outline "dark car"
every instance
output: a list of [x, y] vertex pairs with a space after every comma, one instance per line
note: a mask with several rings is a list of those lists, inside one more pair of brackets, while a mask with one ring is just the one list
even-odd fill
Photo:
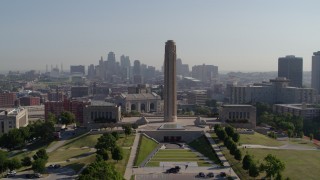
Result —
[[55, 164], [54, 167], [56, 169], [60, 168], [62, 166], [59, 164]]
[[177, 167], [171, 168], [166, 170], [166, 173], [178, 173], [180, 171], [180, 167], [179, 166], [175, 166]]
[[224, 172], [220, 172], [220, 177], [225, 177], [226, 175], [226, 173]]
[[203, 172], [199, 172], [196, 177], [203, 178], [207, 177], [206, 176]]
[[210, 178], [214, 177], [214, 173], [210, 172], [205, 176], [209, 178]]
[[35, 178], [34, 174], [26, 174], [25, 177], [29, 179]]

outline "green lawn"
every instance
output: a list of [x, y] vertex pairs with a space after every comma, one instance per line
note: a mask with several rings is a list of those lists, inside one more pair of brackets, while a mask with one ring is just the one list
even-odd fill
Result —
[[[292, 180], [306, 179], [310, 180], [315, 179], [319, 179], [320, 175], [320, 171], [317, 171], [320, 163], [320, 151], [315, 151], [287, 150], [257, 149], [241, 149], [243, 156], [247, 153], [254, 156], [255, 161], [261, 163], [263, 162], [263, 158], [269, 154], [273, 154], [278, 158], [285, 163], [286, 167], [282, 174], [284, 179], [288, 177]], [[225, 148], [223, 148], [222, 151], [224, 155], [235, 171], [240, 179], [252, 179], [245, 170], [242, 169], [242, 163], [234, 159], [234, 156], [230, 155], [229, 151]], [[275, 145], [275, 140], [270, 138], [266, 137], [268, 139], [263, 139], [261, 145]], [[289, 143], [293, 143], [297, 144], [304, 143], [299, 141], [291, 141], [291, 139]], [[254, 145], [258, 139], [253, 141], [254, 138], [250, 138], [250, 142], [253, 142]], [[261, 178], [266, 174], [261, 174], [260, 177]], [[260, 136], [262, 134], [254, 133]], [[305, 146], [311, 146], [309, 143]], [[222, 145], [221, 141], [218, 145]], [[250, 136], [249, 134], [245, 136]]]
[[289, 142], [289, 144], [299, 145], [300, 146], [312, 148], [313, 147], [320, 147], [316, 145], [311, 141], [310, 141], [303, 139], [290, 139]]
[[71, 149], [73, 148], [67, 149], [61, 149], [61, 148], [57, 150], [50, 153], [49, 154], [48, 152], [49, 158], [48, 162], [56, 162], [63, 161], [67, 160], [71, 158], [77, 157], [85, 153], [87, 153], [91, 150], [87, 148], [85, 149]]
[[167, 149], [169, 150], [159, 150], [153, 158], [148, 162], [147, 166], [152, 167], [159, 166], [160, 162], [197, 162], [199, 166], [210, 166], [210, 163], [205, 162], [203, 159], [196, 154], [190, 150], [178, 149], [180, 150], [173, 150]]
[[68, 140], [69, 141], [62, 147], [66, 149], [71, 147], [74, 148], [90, 147], [94, 147], [96, 145], [97, 141], [97, 139], [103, 134], [98, 134], [92, 135], [86, 134], [88, 135], [85, 135]]
[[245, 151], [249, 153], [250, 154], [254, 155], [254, 159], [259, 160], [261, 163], [263, 159], [268, 154], [272, 154], [279, 158], [279, 159], [285, 163], [286, 167], [283, 173], [284, 178], [288, 177], [291, 179], [319, 179], [320, 175], [319, 167], [320, 163], [320, 151], [310, 151], [288, 150], [279, 150], [257, 149], [246, 149]]
[[256, 132], [253, 134], [240, 134], [240, 144], [255, 144], [269, 146], [280, 146], [285, 144], [284, 142], [278, 141], [262, 134]]
[[[90, 152], [90, 148], [82, 149], [80, 148], [85, 146], [94, 147], [97, 141], [97, 139], [102, 135], [84, 135], [84, 136], [74, 139], [75, 140], [70, 140], [68, 144], [62, 147], [51, 153], [49, 153], [49, 162], [53, 162], [64, 161], [71, 158], [76, 157], [80, 157], [86, 153]], [[83, 158], [65, 163], [61, 165], [68, 166], [76, 171], [76, 172], [80, 170], [84, 165], [92, 163], [95, 159], [96, 154], [95, 153], [93, 154], [88, 156], [84, 156]], [[123, 158], [122, 160], [118, 162], [111, 159], [111, 154], [109, 154], [110, 159], [107, 161], [114, 164], [116, 169], [121, 173], [124, 174], [128, 159], [129, 159], [131, 149], [123, 149]], [[132, 145], [134, 140], [135, 135], [131, 135], [127, 137], [124, 136], [124, 134], [120, 134], [120, 137], [116, 144], [122, 147], [127, 147]]]
[[152, 151], [156, 148], [158, 144], [154, 141], [142, 135], [140, 140], [139, 145], [137, 152], [138, 152], [136, 156], [135, 163], [134, 161], [134, 166], [139, 166]]
[[212, 148], [208, 141], [207, 140], [205, 136], [201, 136], [190, 143], [188, 145], [202, 154], [207, 157], [215, 163], [220, 165], [222, 164], [220, 160], [215, 152]]

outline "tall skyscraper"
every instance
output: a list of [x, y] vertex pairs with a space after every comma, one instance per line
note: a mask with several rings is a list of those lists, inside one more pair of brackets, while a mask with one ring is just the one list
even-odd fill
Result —
[[177, 102], [176, 104], [177, 99], [177, 95], [176, 90], [177, 90], [176, 79], [176, 46], [174, 41], [169, 39], [166, 43], [165, 48], [164, 70], [164, 121], [169, 122], [176, 122], [177, 120]]
[[290, 80], [290, 81], [289, 85], [295, 87], [302, 87], [302, 82], [303, 64], [303, 59], [299, 57], [296, 57], [292, 55], [284, 57], [280, 57], [278, 60], [278, 77], [285, 77]]
[[312, 88], [316, 89], [318, 94], [320, 93], [320, 51], [316, 52], [314, 52], [312, 58], [312, 71], [311, 84]]

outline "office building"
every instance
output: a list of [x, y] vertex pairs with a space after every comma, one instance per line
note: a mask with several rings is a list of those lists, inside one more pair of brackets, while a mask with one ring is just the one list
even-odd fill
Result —
[[74, 65], [70, 66], [70, 73], [73, 74], [80, 74], [85, 75], [85, 66], [81, 65]]
[[312, 88], [305, 88], [291, 87], [288, 85], [290, 81], [282, 76], [281, 78], [271, 79], [269, 83], [260, 83], [259, 85], [237, 86], [231, 86], [228, 88], [230, 101], [228, 103], [235, 104], [254, 104], [258, 102], [272, 104], [282, 104], [305, 103], [316, 103], [316, 91]]
[[197, 65], [192, 67], [192, 77], [199, 80], [203, 82], [210, 82], [216, 80], [218, 77], [218, 66], [211, 65], [207, 65], [203, 64], [204, 65]]
[[72, 98], [81, 97], [88, 96], [89, 94], [89, 87], [87, 86], [74, 86], [72, 87], [71, 88], [71, 96]]
[[273, 107], [273, 111], [274, 113], [283, 114], [291, 114], [295, 116], [299, 116], [303, 118], [303, 120], [312, 120], [315, 118], [319, 118], [320, 116], [320, 108], [315, 105], [302, 103], [304, 104], [274, 104]]
[[312, 71], [311, 84], [312, 88], [314, 88], [317, 92], [318, 95], [320, 92], [320, 51], [316, 52], [314, 52], [312, 58]]
[[169, 39], [166, 43], [165, 48], [164, 70], [164, 121], [169, 122], [176, 122], [177, 120], [177, 94], [176, 73], [176, 46], [174, 41]]
[[289, 85], [293, 87], [302, 87], [302, 83], [303, 65], [303, 59], [299, 57], [296, 57], [292, 55], [284, 57], [280, 57], [278, 60], [278, 77], [284, 77], [290, 80]]
[[4, 92], [6, 93], [0, 93], [0, 105], [1, 109], [3, 107], [14, 107], [15, 103], [16, 99], [17, 101], [17, 97], [16, 93], [8, 93]]

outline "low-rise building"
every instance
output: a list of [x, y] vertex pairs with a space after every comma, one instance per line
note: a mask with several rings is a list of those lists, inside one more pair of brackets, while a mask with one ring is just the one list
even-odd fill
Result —
[[219, 117], [222, 122], [228, 123], [235, 127], [244, 128], [250, 128], [254, 129], [256, 126], [256, 109], [254, 106], [250, 105], [242, 105], [232, 104], [230, 105], [223, 105], [220, 110]]
[[315, 118], [320, 117], [320, 107], [310, 104], [274, 104], [273, 107], [273, 112], [280, 114], [284, 114], [288, 113], [293, 115], [295, 116], [299, 116], [303, 118], [303, 120], [312, 120]]
[[28, 97], [23, 97], [19, 98], [20, 106], [39, 106], [40, 104], [40, 97], [36, 97], [26, 96]]
[[94, 129], [101, 128], [105, 125], [109, 123], [116, 123], [120, 121], [121, 119], [121, 108], [115, 104], [101, 101], [92, 101], [90, 105], [86, 105], [84, 108], [84, 126], [86, 126], [90, 129]]
[[207, 90], [194, 90], [189, 92], [188, 91], [187, 101], [188, 99], [188, 104], [194, 104], [198, 105], [203, 106], [205, 105], [207, 98], [208, 100], [207, 94]]
[[27, 126], [28, 124], [28, 110], [23, 108], [17, 108], [13, 109], [10, 109], [0, 110], [0, 134], [7, 133], [8, 133], [10, 129], [18, 128]]
[[231, 86], [228, 88], [229, 92], [228, 92], [230, 100], [230, 104], [248, 104], [246, 103], [254, 104], [260, 102], [271, 104], [282, 104], [305, 103], [316, 103], [316, 95], [317, 93], [315, 89], [310, 88], [306, 88], [292, 87], [288, 86], [289, 80], [285, 78], [277, 78], [275, 79], [271, 79], [269, 83], [262, 83], [258, 85], [257, 84], [245, 86]]
[[14, 107], [15, 105], [15, 101], [17, 100], [17, 96], [16, 93], [8, 92], [4, 92], [6, 93], [0, 93], [0, 108], [7, 108]]

